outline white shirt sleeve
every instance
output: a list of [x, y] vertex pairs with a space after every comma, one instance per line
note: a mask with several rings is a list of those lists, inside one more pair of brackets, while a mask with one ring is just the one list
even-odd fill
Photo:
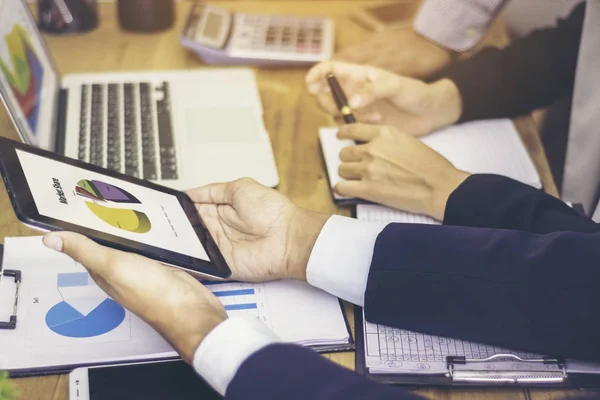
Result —
[[308, 283], [329, 293], [359, 306], [363, 306], [365, 291], [376, 239], [388, 222], [371, 222], [361, 221], [351, 218], [333, 215], [325, 224], [314, 246], [307, 265], [307, 279]]
[[467, 51], [476, 45], [482, 38], [493, 20], [507, 0], [424, 0], [413, 24], [415, 31], [427, 38], [451, 50], [458, 51]]
[[270, 344], [281, 341], [266, 325], [256, 318], [239, 316], [227, 319], [210, 332], [201, 343], [194, 354], [193, 367], [219, 394], [225, 395], [227, 387], [244, 361], [257, 351]]
[[[340, 216], [332, 216], [325, 224], [317, 239], [309, 259], [307, 269], [307, 279], [310, 284], [343, 299], [362, 306], [364, 302], [364, 295], [376, 238], [388, 223], [371, 223]], [[232, 317], [223, 322], [207, 335], [194, 354], [193, 365], [195, 370], [222, 396], [243, 362], [254, 353], [267, 346], [281, 341], [267, 326], [254, 317]]]

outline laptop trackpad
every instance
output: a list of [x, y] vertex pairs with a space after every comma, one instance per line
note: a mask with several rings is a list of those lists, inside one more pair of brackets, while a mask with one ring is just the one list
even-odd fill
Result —
[[200, 144], [220, 142], [221, 143], [228, 143], [253, 142], [257, 140], [259, 136], [257, 134], [259, 125], [257, 112], [255, 108], [251, 107], [245, 108], [209, 108], [200, 109], [188, 108], [185, 112], [185, 118], [188, 135], [188, 139], [191, 143]]

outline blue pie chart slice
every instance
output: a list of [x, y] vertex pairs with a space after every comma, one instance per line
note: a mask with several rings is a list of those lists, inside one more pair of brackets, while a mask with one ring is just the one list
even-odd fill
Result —
[[124, 321], [126, 314], [124, 308], [108, 297], [97, 307], [86, 316], [85, 316], [64, 301], [59, 303], [54, 306], [47, 312], [45, 320], [46, 324], [51, 330], [60, 335], [73, 338], [89, 338], [101, 335], [109, 332], [116, 328]]

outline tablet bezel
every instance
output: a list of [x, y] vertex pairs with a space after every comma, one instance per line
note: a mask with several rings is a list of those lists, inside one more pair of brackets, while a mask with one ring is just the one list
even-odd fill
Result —
[[[83, 234], [100, 244], [123, 251], [136, 253], [163, 263], [187, 270], [192, 273], [212, 277], [225, 279], [231, 277], [231, 271], [214, 240], [204, 225], [197, 211], [193, 202], [185, 193], [147, 181], [70, 158], [0, 136], [0, 170], [10, 199], [17, 217], [21, 222], [39, 229], [49, 231], [71, 231]], [[149, 245], [74, 224], [40, 214], [36, 205], [17, 153], [17, 149], [23, 151], [99, 174], [118, 179], [156, 191], [175, 196], [178, 200], [187, 217], [208, 255], [211, 262], [172, 251]]]

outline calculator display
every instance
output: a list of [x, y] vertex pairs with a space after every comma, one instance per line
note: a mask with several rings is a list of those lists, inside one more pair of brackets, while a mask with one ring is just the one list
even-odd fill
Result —
[[215, 40], [219, 38], [220, 30], [222, 25], [223, 19], [221, 15], [209, 12], [206, 17], [204, 29], [202, 35], [205, 37]]

